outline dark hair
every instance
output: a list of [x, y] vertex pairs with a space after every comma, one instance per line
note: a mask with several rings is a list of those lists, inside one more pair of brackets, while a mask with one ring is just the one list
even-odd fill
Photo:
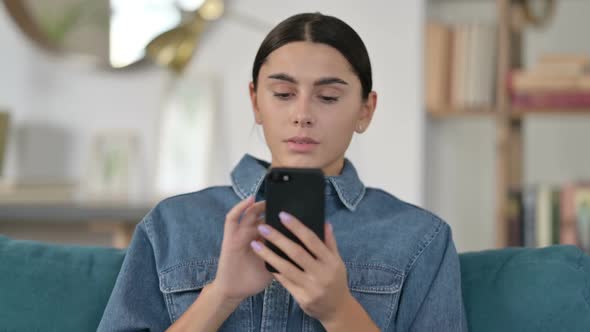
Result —
[[272, 29], [263, 41], [255, 57], [252, 73], [254, 89], [257, 85], [259, 72], [267, 57], [275, 50], [289, 43], [299, 41], [307, 41], [325, 44], [337, 49], [348, 61], [361, 82], [363, 99], [367, 98], [372, 88], [372, 76], [370, 60], [365, 45], [355, 30], [338, 18], [318, 13], [305, 13], [292, 16], [279, 23], [276, 27]]

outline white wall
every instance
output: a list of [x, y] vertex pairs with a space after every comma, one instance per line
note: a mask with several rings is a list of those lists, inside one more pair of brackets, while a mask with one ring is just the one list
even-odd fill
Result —
[[590, 1], [583, 0], [579, 1], [557, 1], [557, 13], [549, 23], [544, 27], [527, 29], [524, 40], [525, 48], [524, 61], [525, 65], [533, 65], [537, 60], [539, 55], [545, 52], [557, 52], [590, 54], [590, 42], [584, 35], [590, 28], [590, 23], [588, 23], [588, 13], [590, 13]]
[[[0, 12], [0, 104], [8, 107], [15, 116], [16, 128], [38, 123], [63, 133], [64, 147], [60, 153], [32, 154], [38, 168], [26, 170], [32, 174], [61, 176], [76, 180], [83, 174], [91, 135], [101, 128], [131, 128], [141, 132], [146, 169], [142, 171], [146, 179], [152, 179], [155, 161], [157, 116], [169, 75], [156, 67], [129, 73], [113, 73], [82, 65], [71, 64], [39, 52], [20, 34], [4, 12]], [[246, 13], [272, 25], [293, 14], [304, 11], [318, 11], [340, 17], [353, 26], [365, 41], [372, 59], [375, 89], [379, 94], [378, 108], [371, 129], [365, 134], [355, 139], [348, 156], [355, 162], [366, 184], [381, 187], [413, 203], [422, 204], [423, 142], [423, 114], [421, 108], [421, 84], [423, 1], [383, 1], [345, 2], [336, 0], [284, 2], [257, 0], [228, 2], [229, 10]], [[189, 69], [188, 73], [213, 72], [221, 77], [220, 101], [214, 159], [216, 172], [212, 175], [211, 184], [228, 183], [228, 172], [246, 151], [268, 159], [262, 135], [251, 132], [253, 122], [247, 92], [252, 62], [256, 51], [266, 32], [249, 28], [228, 17], [212, 26], [203, 40], [196, 58]], [[24, 170], [16, 163], [18, 137], [15, 129], [11, 137], [6, 174], [15, 177]], [[146, 180], [146, 193], [151, 186]]]
[[[154, 142], [159, 103], [168, 74], [156, 68], [147, 68], [139, 72], [121, 73], [108, 72], [87, 63], [70, 63], [41, 51], [31, 44], [20, 33], [4, 11], [0, 11], [0, 42], [3, 47], [0, 62], [0, 105], [10, 110], [13, 120], [8, 146], [5, 175], [9, 178], [22, 178], [26, 179], [49, 178], [56, 180], [77, 181], [84, 173], [89, 151], [90, 138], [99, 130], [106, 128], [120, 128], [136, 130], [141, 134], [145, 159], [150, 163], [154, 157]], [[144, 179], [153, 168], [142, 169]], [[30, 129], [34, 129], [32, 135], [26, 134]], [[143, 190], [150, 189], [147, 182]]]
[[491, 117], [475, 117], [470, 118], [433, 120], [428, 121], [427, 130], [425, 190], [425, 206], [440, 216], [451, 225], [456, 246], [459, 251], [481, 250], [494, 247], [495, 233], [494, 219], [495, 205], [495, 147], [494, 143], [495, 131], [495, 123]]

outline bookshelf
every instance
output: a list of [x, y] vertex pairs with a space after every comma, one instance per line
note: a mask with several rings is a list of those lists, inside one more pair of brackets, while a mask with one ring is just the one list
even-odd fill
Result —
[[510, 111], [510, 116], [513, 118], [520, 118], [525, 117], [528, 115], [552, 115], [575, 116], [590, 116], [590, 108], [515, 108], [513, 107]]
[[[510, 234], [508, 222], [509, 196], [512, 188], [524, 188], [524, 124], [529, 117], [539, 117], [548, 116], [561, 118], [579, 116], [590, 118], [590, 107], [579, 108], [549, 107], [540, 108], [530, 107], [512, 107], [510, 92], [507, 87], [507, 79], [514, 70], [523, 67], [523, 29], [528, 29], [523, 24], [515, 24], [519, 0], [490, 0], [486, 3], [493, 5], [495, 9], [496, 34], [495, 63], [495, 88], [492, 104], [488, 106], [466, 107], [440, 106], [435, 108], [427, 104], [426, 112], [429, 120], [434, 122], [485, 118], [493, 121], [494, 131], [494, 189], [495, 204], [493, 208], [495, 237], [494, 241], [496, 248], [502, 248], [508, 246]], [[429, 4], [439, 5], [445, 2], [461, 5], [464, 1], [452, 0], [431, 0]], [[464, 5], [475, 5], [466, 1]]]
[[456, 108], [447, 107], [443, 108], [438, 108], [435, 110], [429, 110], [428, 113], [431, 118], [440, 119], [444, 119], [462, 117], [494, 117], [497, 112], [493, 107], [464, 108]]

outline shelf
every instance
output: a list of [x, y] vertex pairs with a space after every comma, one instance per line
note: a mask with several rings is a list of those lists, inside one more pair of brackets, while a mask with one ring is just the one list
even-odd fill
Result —
[[46, 222], [48, 221], [69, 223], [72, 222], [83, 222], [88, 220], [99, 221], [109, 221], [116, 220], [134, 224], [138, 222], [149, 212], [153, 205], [149, 204], [137, 204], [109, 206], [99, 204], [85, 203], [70, 201], [72, 202], [50, 203], [45, 203], [23, 202], [25, 203], [4, 202], [0, 204], [0, 224], [6, 222]]
[[480, 108], [447, 108], [431, 109], [427, 111], [428, 117], [435, 119], [447, 119], [467, 117], [493, 117], [497, 115], [497, 111], [493, 108], [489, 107], [482, 107]]
[[529, 115], [562, 115], [566, 116], [579, 115], [590, 116], [590, 108], [571, 108], [567, 109], [547, 108], [523, 109], [525, 108], [515, 108], [511, 110], [511, 118], [520, 118], [525, 117]]
[[[496, 117], [499, 113], [493, 108], [475, 108], [463, 109], [441, 108], [439, 109], [426, 111], [429, 118], [438, 120], [458, 118], [475, 117]], [[510, 112], [510, 118], [518, 120], [530, 115], [551, 115], [576, 116], [578, 115], [583, 116], [590, 116], [590, 108], [571, 108], [567, 109], [549, 108], [536, 108], [532, 109], [518, 108], [513, 108]]]

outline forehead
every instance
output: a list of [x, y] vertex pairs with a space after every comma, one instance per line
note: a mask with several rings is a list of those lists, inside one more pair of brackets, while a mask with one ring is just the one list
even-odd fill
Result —
[[289, 43], [273, 51], [267, 58], [261, 69], [261, 73], [269, 74], [280, 72], [284, 72], [294, 76], [303, 78], [308, 77], [334, 76], [347, 77], [355, 76], [352, 67], [348, 61], [337, 49], [325, 44], [303, 41], [305, 42], [295, 42]]

